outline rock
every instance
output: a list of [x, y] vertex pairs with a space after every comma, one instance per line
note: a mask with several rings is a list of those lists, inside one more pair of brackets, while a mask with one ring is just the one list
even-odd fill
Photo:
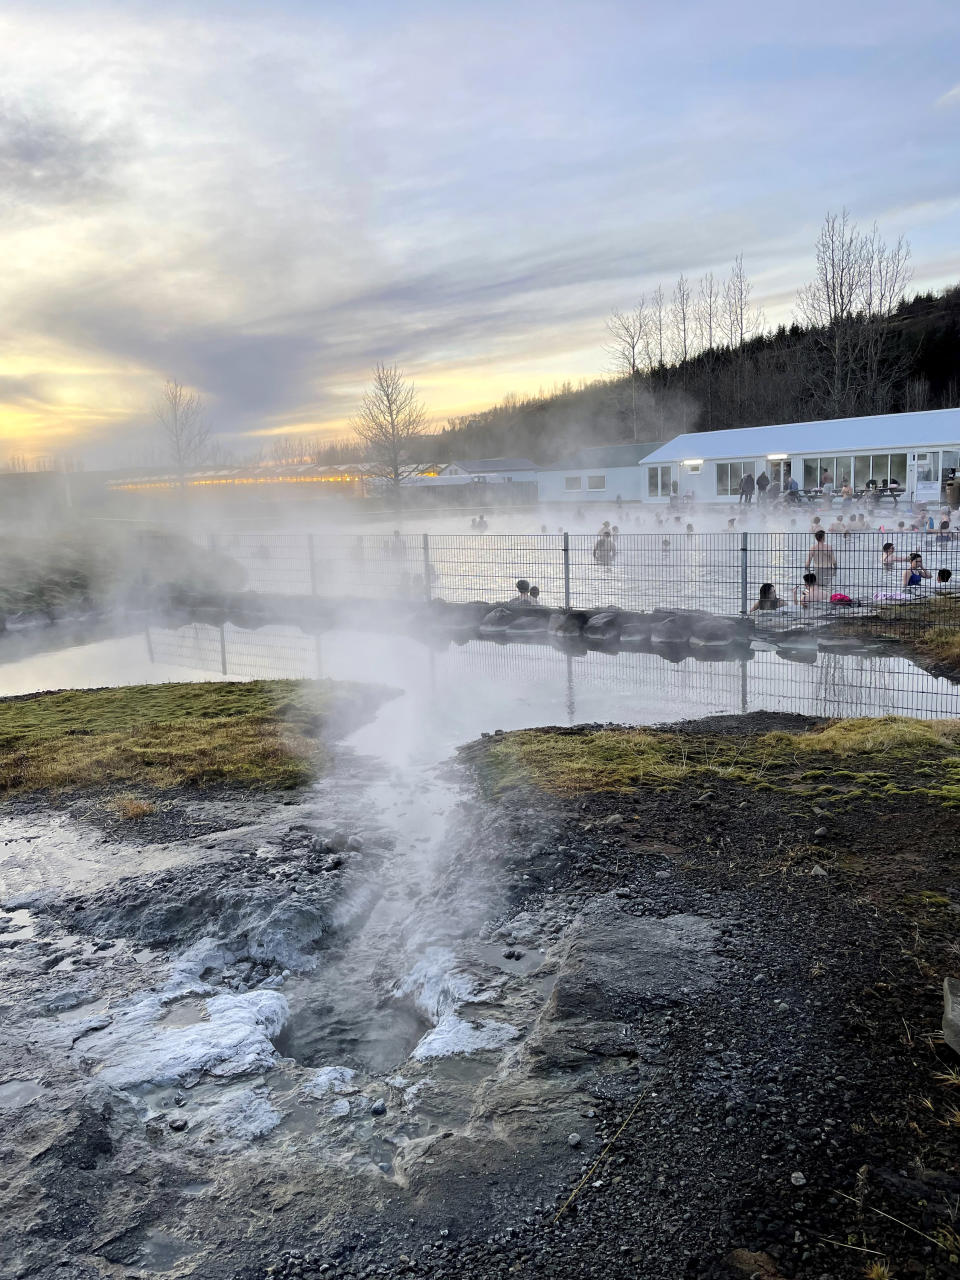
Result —
[[810, 875], [820, 877], [825, 877], [827, 874], [826, 870], [817, 863], [810, 871]]
[[568, 1144], [571, 1148], [575, 1148], [581, 1144], [581, 1138], [579, 1134], [574, 1132], [568, 1136]]
[[829, 835], [828, 828], [824, 826], [819, 826], [814, 832], [815, 838], [821, 838]]
[[72, 988], [60, 992], [50, 998], [46, 1004], [47, 1012], [58, 1013], [73, 1009], [92, 1000], [93, 996], [88, 990], [80, 988]]
[[801, 1187], [805, 1186], [807, 1181], [803, 1173], [798, 1171], [791, 1174], [790, 1179], [792, 1185], [796, 1187]]
[[372, 1105], [370, 1111], [373, 1116], [382, 1116], [386, 1114], [387, 1109], [386, 1104], [383, 1099], [377, 1099]]
[[769, 1253], [762, 1252], [753, 1252], [743, 1249], [736, 1249], [727, 1256], [726, 1261], [731, 1268], [743, 1274], [753, 1277], [761, 1277], [765, 1280], [778, 1280], [779, 1276], [777, 1265]]
[[944, 981], [944, 1010], [942, 1026], [946, 1043], [955, 1052], [960, 1054], [960, 979], [948, 977]]
[[364, 846], [362, 838], [355, 836], [351, 836], [346, 843], [346, 850], [353, 852], [361, 852]]
[[188, 1121], [182, 1117], [174, 1117], [169, 1120], [169, 1128], [175, 1132], [180, 1132], [185, 1131], [188, 1127]]
[[604, 825], [609, 826], [615, 826], [622, 825], [624, 820], [622, 814], [614, 814], [607, 817], [604, 821]]

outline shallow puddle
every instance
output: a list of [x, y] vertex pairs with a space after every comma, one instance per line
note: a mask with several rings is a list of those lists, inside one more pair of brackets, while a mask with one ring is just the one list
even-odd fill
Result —
[[170, 1005], [163, 1018], [158, 1021], [157, 1025], [166, 1028], [185, 1028], [210, 1019], [205, 1004], [193, 1001], [181, 1001]]
[[0, 1084], [0, 1110], [8, 1110], [22, 1106], [34, 1100], [42, 1095], [44, 1091], [36, 1081], [26, 1080], [12, 1080]]

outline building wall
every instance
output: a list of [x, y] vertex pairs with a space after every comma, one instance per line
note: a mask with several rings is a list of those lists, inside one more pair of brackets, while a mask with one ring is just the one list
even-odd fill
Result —
[[764, 457], [703, 457], [699, 470], [682, 462], [641, 465], [638, 469], [643, 472], [643, 495], [646, 501], [665, 503], [669, 500], [669, 494], [652, 495], [649, 490], [649, 471], [669, 466], [680, 497], [689, 497], [698, 502], [733, 504], [739, 503], [738, 482], [727, 482], [731, 492], [718, 492], [718, 468], [750, 466], [755, 479], [764, 469], [772, 479], [776, 468], [786, 463], [802, 488], [817, 487], [817, 478], [825, 470], [838, 490], [845, 475], [851, 479], [856, 490], [862, 489], [867, 477], [882, 482], [895, 477], [906, 495], [919, 501], [939, 502], [941, 482], [950, 469], [960, 466], [960, 445], [941, 442], [929, 445], [912, 444], [886, 448], [877, 452], [849, 451], [836, 455], [825, 439], [818, 456], [807, 453], [790, 455], [783, 460]]
[[536, 473], [540, 502], [570, 502], [574, 503], [595, 502], [614, 502], [618, 496], [625, 502], [642, 500], [642, 486], [645, 479], [640, 466], [635, 465], [627, 467], [595, 468], [573, 468], [544, 471]]

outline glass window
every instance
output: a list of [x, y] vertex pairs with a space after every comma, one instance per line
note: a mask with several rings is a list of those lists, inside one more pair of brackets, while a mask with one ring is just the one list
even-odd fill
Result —
[[592, 475], [588, 477], [588, 489], [593, 490], [601, 490], [605, 489], [605, 475]]
[[877, 483], [877, 487], [883, 487], [888, 483], [889, 475], [889, 454], [873, 455], [871, 460], [872, 466], [872, 477]]
[[568, 491], [580, 490], [582, 486], [582, 480], [580, 476], [567, 476], [565, 479], [565, 489]]
[[924, 482], [928, 483], [937, 481], [939, 477], [939, 451], [930, 452], [917, 454], [917, 473], [916, 478], [918, 483]]
[[671, 490], [671, 465], [648, 467], [648, 492], [650, 497], [669, 497]]
[[870, 477], [870, 457], [866, 455], [862, 455], [854, 457], [854, 487], [858, 492], [864, 490]]
[[802, 487], [805, 489], [812, 489], [819, 488], [820, 466], [820, 459], [814, 458], [803, 458], [803, 474]]
[[729, 483], [730, 464], [726, 463], [716, 463], [716, 489], [718, 496], [728, 496], [730, 492]]
[[849, 456], [838, 456], [835, 461], [835, 483], [838, 488], [842, 487], [846, 483], [851, 483], [853, 472], [853, 459]]
[[[949, 480], [953, 478], [960, 464], [960, 453], [956, 450], [942, 450], [941, 455], [941, 482], [945, 484]], [[891, 470], [901, 484], [903, 483], [902, 474], [897, 472], [895, 468], [900, 457], [906, 455], [891, 455]]]

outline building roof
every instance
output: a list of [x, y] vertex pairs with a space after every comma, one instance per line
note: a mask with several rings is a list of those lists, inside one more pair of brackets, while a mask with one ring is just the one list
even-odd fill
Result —
[[494, 458], [481, 460], [458, 460], [447, 465], [459, 467], [464, 471], [473, 474], [519, 471], [537, 469], [533, 462], [525, 458]]
[[832, 455], [865, 451], [913, 448], [919, 446], [960, 445], [960, 409], [925, 411], [693, 433], [678, 436], [649, 454], [643, 461], [650, 464], [673, 462], [696, 458], [746, 458], [778, 453], [791, 455], [828, 453]]
[[556, 464], [553, 469], [574, 468], [583, 469], [597, 467], [605, 468], [624, 467], [636, 465], [657, 447], [657, 442], [639, 442], [633, 443], [608, 444], [580, 449], [562, 464]]

